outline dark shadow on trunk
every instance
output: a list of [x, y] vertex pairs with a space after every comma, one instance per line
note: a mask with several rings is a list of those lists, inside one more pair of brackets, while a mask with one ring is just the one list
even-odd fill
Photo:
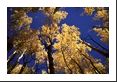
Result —
[[50, 74], [54, 74], [55, 72], [53, 61], [52, 52], [52, 46], [50, 44], [47, 48], [48, 52], [47, 50], [49, 63]]

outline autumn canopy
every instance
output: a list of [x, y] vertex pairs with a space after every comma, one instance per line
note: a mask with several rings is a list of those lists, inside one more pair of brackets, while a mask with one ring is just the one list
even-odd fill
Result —
[[[105, 74], [109, 73], [109, 65], [108, 67], [109, 59], [109, 50], [99, 43], [95, 41], [95, 38], [97, 38], [106, 45], [109, 46], [109, 10], [108, 8], [100, 7], [85, 7], [84, 6], [83, 11], [80, 15], [81, 16], [92, 16], [93, 14], [93, 20], [96, 21], [100, 21], [103, 23], [100, 25], [96, 25], [90, 28], [91, 31], [96, 33], [97, 36], [94, 38], [87, 34], [90, 40], [92, 40], [97, 46], [93, 45], [89, 42], [84, 39], [81, 38], [81, 34], [80, 27], [78, 27], [74, 25], [69, 25], [66, 23], [60, 25], [61, 21], [66, 19], [69, 14], [68, 12], [62, 10], [62, 7], [12, 7], [14, 8], [10, 8], [12, 12], [11, 16], [10, 17], [10, 21], [8, 21], [8, 33], [10, 29], [11, 32], [12, 30], [12, 35], [8, 37], [7, 47], [8, 51], [7, 68], [7, 73], [12, 74], [34, 74], [38, 73], [51, 74], [60, 74], [58, 73], [67, 74]], [[33, 18], [28, 16], [28, 13], [37, 13], [35, 12], [40, 12], [44, 14], [47, 18], [45, 21], [46, 23], [39, 28], [37, 29], [31, 28], [31, 25], [33, 21]], [[94, 51], [98, 53], [102, 56], [106, 58], [105, 64], [98, 59], [92, 56], [91, 51]], [[39, 19], [40, 21], [44, 19]], [[45, 69], [41, 68], [45, 67]], [[36, 72], [39, 71], [41, 72]]]

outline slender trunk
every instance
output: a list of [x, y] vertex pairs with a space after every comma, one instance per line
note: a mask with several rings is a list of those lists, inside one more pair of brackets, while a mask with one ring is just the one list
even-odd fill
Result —
[[89, 60], [95, 71], [97, 73], [101, 74], [101, 72], [96, 68], [94, 64], [90, 58], [83, 54], [82, 54], [85, 58]]
[[31, 60], [28, 61], [26, 58], [26, 56], [24, 56], [23, 59], [23, 66], [22, 66], [20, 71], [19, 74], [22, 74], [25, 69], [27, 65], [27, 63], [31, 62]]
[[107, 51], [109, 50], [107, 49], [101, 45], [96, 41], [89, 35], [89, 38], [95, 43], [103, 49]]
[[80, 65], [72, 58], [70, 57], [79, 68], [80, 69], [80, 73], [84, 74], [84, 72]]
[[25, 52], [25, 50], [18, 59], [18, 63], [23, 56]]
[[89, 47], [96, 51], [97, 52], [101, 54], [107, 58], [109, 58], [109, 53], [106, 52], [94, 47], [90, 45], [85, 42], [82, 42], [85, 44]]
[[66, 65], [70, 72], [71, 75], [72, 73], [72, 71], [68, 65], [66, 60], [65, 57], [65, 56], [62, 50], [61, 49], [62, 52], [64, 61]]
[[16, 52], [16, 51], [14, 51], [12, 55], [11, 54], [7, 61], [7, 65], [9, 68], [10, 62], [15, 56]]

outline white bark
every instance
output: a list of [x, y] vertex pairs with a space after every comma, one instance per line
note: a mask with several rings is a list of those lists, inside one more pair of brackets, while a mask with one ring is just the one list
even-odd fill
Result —
[[22, 58], [26, 51], [25, 49], [19, 58], [18, 57], [18, 62], [19, 62], [21, 58]]
[[9, 62], [12, 57], [16, 52], [15, 50], [12, 55], [11, 54], [7, 61], [7, 64]]

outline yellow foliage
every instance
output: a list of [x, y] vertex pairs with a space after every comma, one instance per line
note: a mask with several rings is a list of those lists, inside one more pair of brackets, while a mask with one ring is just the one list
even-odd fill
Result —
[[84, 13], [89, 14], [87, 15], [92, 15], [95, 10], [95, 8], [93, 7], [85, 7], [84, 9]]
[[66, 18], [68, 14], [67, 12], [63, 11], [57, 11], [53, 16], [53, 20], [57, 22], [58, 23], [60, 23], [60, 21]]
[[15, 30], [18, 29], [19, 29], [23, 26], [30, 25], [32, 22], [32, 18], [27, 15], [25, 11], [19, 10], [14, 10], [14, 13], [15, 14], [11, 15], [11, 19], [15, 22], [12, 22], [11, 26], [12, 24], [12, 28], [13, 26]]
[[[62, 29], [61, 33], [58, 34], [56, 38], [59, 41], [52, 46], [56, 49], [58, 50], [54, 53], [53, 59], [54, 57], [54, 62], [56, 63], [55, 65], [57, 70], [64, 69], [65, 72], [68, 73], [71, 71], [67, 68], [69, 67], [72, 71], [74, 73], [80, 73], [80, 69], [78, 69], [78, 67], [76, 63], [74, 62], [75, 61], [80, 65], [82, 61], [83, 58], [85, 58], [82, 54], [83, 52], [83, 54], [87, 53], [87, 49], [89, 51], [91, 51], [91, 48], [90, 48], [86, 45], [82, 43], [82, 40], [80, 38], [80, 33], [78, 28], [74, 26], [70, 26], [66, 24], [64, 24], [62, 25]], [[83, 64], [86, 65], [86, 63]], [[92, 70], [90, 69], [89, 69], [90, 71]], [[71, 59], [74, 59], [74, 61], [73, 60]], [[65, 62], [66, 59], [66, 64]], [[81, 66], [83, 67], [82, 64]]]
[[106, 19], [108, 15], [108, 14], [107, 10], [103, 10], [105, 9], [98, 11], [97, 10], [96, 18], [101, 18]]
[[106, 43], [110, 42], [109, 41], [109, 30], [106, 28], [102, 29], [104, 28], [94, 28], [93, 30], [99, 34], [96, 36], [100, 36], [102, 41]]
[[43, 10], [46, 15], [49, 16], [53, 15], [54, 11], [56, 7], [45, 7]]

